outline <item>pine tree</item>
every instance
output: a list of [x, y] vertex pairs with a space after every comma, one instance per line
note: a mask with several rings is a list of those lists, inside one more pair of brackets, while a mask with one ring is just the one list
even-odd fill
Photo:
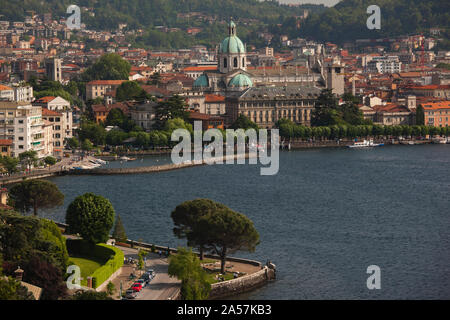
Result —
[[114, 227], [112, 238], [113, 237], [116, 241], [121, 242], [125, 242], [127, 241], [127, 237], [125, 232], [125, 228], [124, 227], [119, 213], [117, 219], [115, 226]]

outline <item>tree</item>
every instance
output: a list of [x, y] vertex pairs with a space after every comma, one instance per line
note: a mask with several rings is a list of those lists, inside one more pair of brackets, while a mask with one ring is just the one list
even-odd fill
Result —
[[87, 69], [83, 75], [83, 80], [87, 81], [96, 80], [127, 80], [129, 76], [131, 69], [131, 65], [119, 55], [114, 53], [110, 53], [104, 55], [95, 63]]
[[82, 144], [81, 147], [82, 150], [87, 151], [91, 151], [94, 147], [93, 143], [88, 139], [85, 139]]
[[180, 118], [173, 118], [175, 119], [171, 119], [167, 120], [164, 126], [164, 131], [168, 132], [170, 137], [171, 133], [172, 135], [172, 132], [178, 129], [183, 129], [187, 130], [192, 133], [193, 133], [193, 129], [191, 124]]
[[189, 117], [189, 112], [186, 111], [187, 106], [186, 101], [183, 97], [176, 95], [166, 100], [168, 101], [163, 101], [157, 104], [155, 108], [155, 118], [156, 120], [154, 125], [155, 129], [159, 130], [163, 129], [167, 120], [171, 119], [180, 118], [187, 121]]
[[125, 232], [125, 228], [124, 227], [121, 219], [120, 214], [118, 214], [116, 222], [114, 228], [112, 236], [115, 240], [119, 242], [126, 243], [127, 239], [128, 239]]
[[101, 196], [91, 193], [87, 193], [78, 197], [69, 205], [66, 215], [66, 222], [69, 226], [68, 231], [72, 233], [79, 233], [83, 239], [93, 244], [104, 243], [109, 239], [109, 233], [114, 224], [115, 212], [113, 207], [109, 200]]
[[181, 295], [184, 300], [204, 300], [208, 298], [211, 288], [211, 286], [207, 280], [207, 276], [205, 271], [201, 266], [200, 261], [197, 256], [197, 255], [192, 252], [192, 249], [179, 248], [177, 254], [170, 257], [168, 272], [169, 276], [178, 278], [182, 282], [181, 289]]
[[52, 208], [63, 205], [64, 197], [55, 184], [49, 181], [43, 180], [28, 180], [15, 185], [11, 188], [9, 193], [10, 199], [13, 204], [15, 209], [27, 214], [32, 208], [34, 216], [38, 216], [38, 209], [48, 208]]
[[19, 159], [25, 163], [28, 169], [31, 169], [32, 166], [36, 166], [38, 161], [37, 152], [33, 150], [29, 150], [31, 151], [26, 151], [22, 153], [19, 154]]
[[424, 109], [422, 105], [418, 105], [416, 109], [416, 124], [419, 125], [424, 125], [425, 123], [425, 118]]
[[0, 272], [0, 300], [34, 300], [33, 294], [29, 292], [27, 288], [23, 286], [16, 280], [11, 277], [3, 277]]
[[114, 299], [110, 297], [107, 292], [99, 292], [88, 290], [90, 291], [84, 291], [78, 292], [70, 298], [73, 300], [91, 300], [89, 301], [96, 300], [112, 300]]
[[114, 294], [115, 289], [115, 285], [110, 281], [107, 286], [107, 293], [110, 297], [111, 296]]
[[232, 129], [244, 129], [242, 130], [253, 129], [258, 130], [259, 128], [257, 124], [249, 119], [249, 118], [242, 114], [240, 114], [235, 121], [231, 126]]
[[44, 300], [56, 300], [60, 298], [64, 298], [67, 294], [67, 287], [63, 280], [63, 273], [58, 267], [50, 263], [43, 258], [37, 255], [33, 255], [29, 260], [21, 262], [20, 266], [24, 270], [23, 281], [30, 283], [43, 289], [41, 299]]
[[114, 108], [110, 110], [106, 119], [105, 125], [108, 126], [115, 126], [122, 127], [122, 126], [124, 122], [127, 118], [124, 114], [122, 110], [119, 108]]
[[80, 144], [79, 140], [75, 137], [73, 137], [67, 140], [67, 144], [71, 149], [75, 149], [79, 148]]
[[3, 166], [9, 174], [12, 174], [18, 171], [17, 166], [19, 162], [19, 159], [7, 156], [4, 156], [0, 158], [0, 164], [3, 165]]
[[253, 222], [244, 215], [233, 211], [227, 207], [218, 210], [207, 215], [202, 216], [199, 220], [198, 225], [194, 229], [194, 233], [201, 232], [207, 241], [206, 248], [219, 255], [221, 262], [221, 273], [225, 273], [225, 268], [226, 258], [228, 254], [241, 250], [246, 250], [252, 252], [259, 243], [259, 235], [254, 227]]
[[49, 166], [55, 165], [57, 163], [57, 159], [51, 156], [46, 156], [48, 157], [44, 158], [44, 163], [48, 165]]
[[198, 229], [198, 224], [202, 216], [212, 214], [221, 209], [227, 208], [221, 204], [208, 199], [195, 199], [197, 200], [187, 201], [177, 206], [173, 212], [172, 210], [171, 217], [175, 226], [173, 229], [174, 235], [180, 239], [187, 239], [188, 246], [198, 248], [200, 252], [200, 259], [203, 260], [203, 254], [208, 240], [206, 231], [204, 232]]
[[117, 102], [118, 101], [128, 101], [130, 100], [143, 101], [146, 99], [151, 99], [151, 96], [147, 94], [143, 88], [135, 81], [127, 81], [123, 83], [117, 88], [116, 95]]
[[96, 123], [90, 122], [83, 122], [81, 125], [80, 129], [78, 130], [78, 134], [80, 141], [84, 141], [88, 139], [96, 145], [102, 145], [104, 144], [106, 135], [106, 131], [104, 127]]

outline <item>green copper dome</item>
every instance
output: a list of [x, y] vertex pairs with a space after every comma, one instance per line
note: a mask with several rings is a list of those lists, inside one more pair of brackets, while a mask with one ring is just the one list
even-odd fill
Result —
[[209, 82], [208, 77], [204, 74], [200, 76], [195, 80], [193, 86], [198, 88], [199, 87], [209, 87]]
[[227, 37], [222, 43], [220, 47], [220, 52], [223, 53], [245, 53], [245, 48], [241, 40], [236, 36], [230, 36], [232, 37]]
[[239, 74], [232, 78], [232, 79], [229, 83], [229, 87], [253, 87], [253, 85], [252, 81], [247, 75], [243, 74]]
[[229, 37], [228, 37], [221, 43], [219, 51], [222, 53], [245, 53], [245, 48], [242, 42], [237, 36], [235, 23], [231, 20], [228, 27], [229, 31]]

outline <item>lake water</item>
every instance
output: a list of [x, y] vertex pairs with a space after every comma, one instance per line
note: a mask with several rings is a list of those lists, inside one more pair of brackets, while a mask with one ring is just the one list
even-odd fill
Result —
[[[335, 149], [307, 150], [280, 153], [280, 172], [274, 176], [260, 176], [260, 167], [247, 165], [223, 165], [195, 167], [181, 170], [151, 174], [111, 176], [69, 176], [52, 178], [66, 196], [64, 207], [39, 214], [64, 223], [65, 209], [75, 197], [87, 192], [93, 192], [109, 198], [121, 216], [129, 238], [174, 247], [186, 243], [173, 237], [170, 213], [181, 202], [198, 198], [208, 198], [225, 204], [251, 218], [260, 234], [261, 242], [254, 253], [239, 252], [234, 255], [252, 258], [264, 262], [269, 259], [277, 265], [277, 280], [262, 288], [238, 297], [249, 299], [450, 299], [450, 145], [427, 145], [423, 146], [389, 146], [365, 150]], [[367, 268], [370, 264], [381, 267], [381, 290], [367, 290]], [[155, 158], [145, 158], [142, 162], [151, 163]], [[158, 162], [168, 161], [166, 157], [160, 157]], [[139, 165], [139, 161], [127, 165]], [[125, 165], [117, 163], [110, 166]]]

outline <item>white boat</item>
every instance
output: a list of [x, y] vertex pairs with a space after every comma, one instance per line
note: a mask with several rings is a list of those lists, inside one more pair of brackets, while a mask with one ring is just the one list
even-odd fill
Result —
[[448, 143], [447, 139], [445, 138], [433, 138], [432, 141], [432, 143], [437, 144], [444, 144]]
[[105, 161], [101, 159], [94, 159], [93, 161], [98, 164], [105, 165], [103, 164], [107, 164], [107, 161]]
[[373, 139], [369, 140], [365, 140], [361, 142], [356, 142], [352, 145], [348, 147], [350, 148], [360, 148], [375, 147], [384, 146], [384, 144], [378, 144], [374, 143]]
[[124, 156], [119, 159], [122, 161], [130, 161], [131, 159], [125, 156]]

